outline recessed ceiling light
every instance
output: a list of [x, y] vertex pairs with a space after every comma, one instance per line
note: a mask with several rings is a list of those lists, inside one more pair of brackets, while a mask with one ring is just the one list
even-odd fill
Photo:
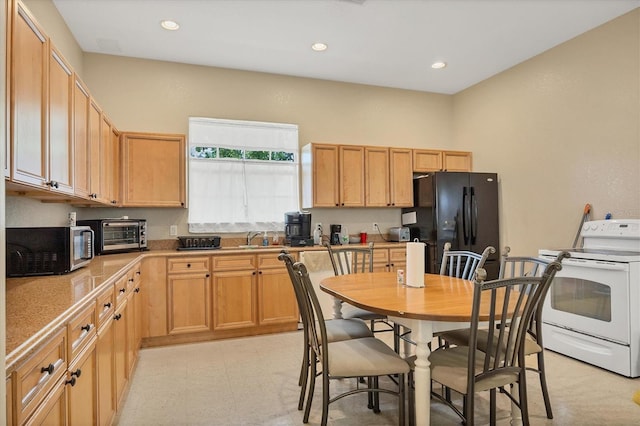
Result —
[[313, 51], [318, 51], [318, 52], [326, 50], [328, 48], [327, 44], [320, 42], [315, 42], [317, 43], [313, 43], [311, 47]]
[[447, 63], [446, 62], [438, 61], [436, 62], [435, 62], [430, 66], [434, 69], [441, 69], [446, 67], [447, 65]]
[[172, 20], [164, 20], [160, 23], [162, 27], [163, 28], [171, 31], [178, 30], [180, 26], [179, 25], [178, 23]]

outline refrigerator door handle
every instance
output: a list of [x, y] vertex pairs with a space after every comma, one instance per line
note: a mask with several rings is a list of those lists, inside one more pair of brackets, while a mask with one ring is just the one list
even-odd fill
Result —
[[468, 228], [470, 224], [469, 222], [470, 216], [470, 205], [468, 201], [468, 188], [463, 186], [463, 191], [462, 210], [463, 208], [462, 217], [462, 223], [464, 243], [465, 245], [469, 244], [469, 233]]
[[478, 227], [478, 211], [477, 200], [476, 200], [474, 187], [470, 187], [470, 197], [471, 201], [470, 206], [470, 211], [471, 233], [471, 244], [474, 245], [476, 244], [477, 231]]

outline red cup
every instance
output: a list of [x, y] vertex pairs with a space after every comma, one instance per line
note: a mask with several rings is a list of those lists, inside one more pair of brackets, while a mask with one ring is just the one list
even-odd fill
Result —
[[360, 243], [367, 243], [367, 233], [365, 232], [361, 232], [360, 235]]

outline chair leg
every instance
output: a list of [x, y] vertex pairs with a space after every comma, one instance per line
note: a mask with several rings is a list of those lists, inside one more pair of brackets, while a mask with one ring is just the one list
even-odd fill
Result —
[[474, 422], [474, 395], [465, 395], [463, 398], [464, 413], [465, 419], [465, 426], [473, 426]]
[[405, 378], [404, 374], [398, 374], [398, 388], [399, 410], [398, 414], [399, 422], [399, 426], [405, 426]]
[[547, 384], [545, 370], [543, 350], [538, 353], [537, 357], [538, 369], [538, 373], [540, 377], [540, 382], [547, 415], [547, 419], [553, 419], [553, 415], [550, 400]]
[[329, 379], [328, 375], [323, 372], [323, 400], [322, 415], [321, 426], [326, 426], [328, 421], [329, 396]]
[[399, 325], [394, 323], [393, 329], [394, 339], [394, 351], [399, 354], [400, 352], [400, 333], [401, 333]]
[[[367, 393], [368, 397], [368, 401], [367, 408], [370, 409], [374, 409], [374, 403], [373, 392], [369, 392]], [[372, 389], [373, 386], [371, 377], [368, 377], [366, 382], [367, 384], [368, 389]], [[362, 376], [360, 379], [363, 380]]]
[[[373, 412], [377, 414], [380, 413], [380, 409], [379, 396], [380, 396], [379, 392], [373, 392], [374, 404]], [[379, 389], [379, 377], [375, 376], [373, 377], [374, 389]]]
[[314, 393], [316, 374], [317, 374], [316, 367], [316, 360], [314, 354], [313, 360], [310, 366], [310, 371], [311, 370], [309, 375], [310, 379], [309, 388], [305, 410], [303, 418], [303, 423], [308, 423], [309, 416]]
[[523, 426], [529, 426], [528, 405], [527, 397], [526, 380], [526, 369], [522, 368], [520, 375], [520, 379], [518, 383], [519, 395], [519, 402], [522, 419]]
[[300, 376], [301, 381], [300, 386], [301, 386], [298, 405], [298, 410], [302, 410], [304, 403], [305, 395], [307, 391], [307, 385], [309, 374], [309, 352], [310, 350], [308, 346], [306, 348], [305, 354], [303, 357], [303, 362], [301, 372], [301, 378]]
[[490, 389], [490, 425], [496, 425], [496, 389], [494, 389], [496, 388]]

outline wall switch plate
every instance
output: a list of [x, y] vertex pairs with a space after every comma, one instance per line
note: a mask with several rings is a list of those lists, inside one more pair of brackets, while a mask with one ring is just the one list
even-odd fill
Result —
[[170, 228], [170, 235], [173, 236], [177, 236], [177, 225], [171, 225]]

